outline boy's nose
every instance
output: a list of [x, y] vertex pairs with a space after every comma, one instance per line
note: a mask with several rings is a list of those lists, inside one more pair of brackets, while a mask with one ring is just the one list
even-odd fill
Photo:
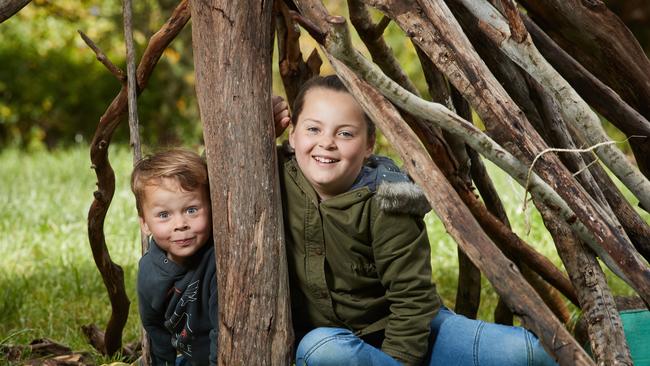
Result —
[[189, 226], [184, 218], [181, 218], [175, 222], [174, 229], [176, 231], [184, 231], [188, 229], [189, 227]]

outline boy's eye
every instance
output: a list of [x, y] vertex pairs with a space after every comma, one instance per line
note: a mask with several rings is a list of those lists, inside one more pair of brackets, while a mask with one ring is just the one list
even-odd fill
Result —
[[198, 208], [196, 207], [190, 207], [185, 211], [189, 214], [192, 215], [198, 213]]
[[306, 129], [309, 133], [314, 134], [318, 133], [319, 131], [320, 130], [316, 127], [307, 127]]
[[159, 213], [156, 216], [161, 219], [165, 219], [169, 218], [169, 213], [164, 211]]

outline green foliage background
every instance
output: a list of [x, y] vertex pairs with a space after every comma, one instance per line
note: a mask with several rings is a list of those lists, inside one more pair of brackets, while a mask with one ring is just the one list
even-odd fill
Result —
[[[120, 83], [95, 59], [94, 54], [79, 37], [77, 30], [85, 32], [120, 68], [125, 69], [121, 2], [102, 0], [35, 0], [0, 26], [0, 147], [7, 146], [34, 149], [66, 146], [91, 139], [100, 117], [120, 88]], [[153, 146], [184, 144], [201, 144], [201, 129], [194, 89], [194, 79], [190, 28], [188, 25], [165, 53], [138, 102], [143, 144]], [[138, 55], [142, 54], [148, 39], [165, 21], [178, 2], [171, 0], [144, 0], [134, 2], [134, 36]], [[384, 35], [405, 70], [423, 94], [427, 95], [425, 82], [420, 70], [420, 65], [410, 42], [405, 42], [404, 34], [395, 24], [391, 24]], [[636, 5], [618, 0], [608, 0], [608, 5], [625, 19], [644, 46], [650, 42], [648, 20], [650, 13], [643, 1], [635, 0]], [[331, 0], [325, 2], [331, 14], [347, 15], [346, 1]], [[301, 41], [304, 55], [308, 55], [316, 45], [306, 35]], [[274, 61], [274, 90], [276, 94], [284, 94]], [[117, 129], [114, 141], [127, 141], [128, 128], [122, 127]], [[332, 73], [327, 63], [323, 68], [323, 73]], [[609, 128], [617, 140], [624, 137]], [[359, 49], [366, 50], [359, 41], [355, 40]], [[373, 12], [376, 19], [380, 18], [379, 12]]]
[[[0, 25], [0, 118], [0, 145], [33, 148], [63, 146], [91, 139], [100, 116], [120, 89], [120, 83], [96, 60], [93, 52], [85, 45], [76, 30], [84, 31], [120, 68], [125, 69], [121, 2], [100, 0], [60, 1], [35, 0], [16, 15]], [[139, 100], [139, 114], [143, 124], [142, 132], [144, 141], [154, 141], [158, 144], [170, 144], [182, 142], [200, 142], [201, 130], [194, 95], [190, 30], [188, 26], [166, 52], [151, 80], [147, 90]], [[134, 2], [134, 39], [140, 56], [147, 40], [164, 22], [177, 2], [146, 0]], [[129, 130], [120, 127], [116, 132], [115, 141], [125, 141]]]

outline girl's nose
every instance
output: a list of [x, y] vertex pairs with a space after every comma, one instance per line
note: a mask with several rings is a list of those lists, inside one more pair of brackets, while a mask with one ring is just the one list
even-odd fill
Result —
[[328, 136], [322, 136], [319, 141], [318, 143], [319, 147], [320, 147], [327, 150], [332, 150], [336, 149], [336, 145], [334, 139]]

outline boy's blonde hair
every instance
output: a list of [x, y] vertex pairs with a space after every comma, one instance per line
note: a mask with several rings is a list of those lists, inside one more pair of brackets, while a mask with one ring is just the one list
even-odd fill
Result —
[[194, 191], [200, 189], [205, 189], [209, 198], [209, 185], [208, 180], [207, 165], [204, 159], [194, 152], [186, 149], [178, 148], [173, 148], [168, 150], [162, 151], [145, 157], [138, 161], [135, 166], [131, 176], [131, 189], [135, 195], [137, 211], [139, 216], [143, 217], [142, 205], [145, 193], [144, 193], [146, 185], [160, 185], [163, 178], [170, 178], [176, 180], [184, 191]]

